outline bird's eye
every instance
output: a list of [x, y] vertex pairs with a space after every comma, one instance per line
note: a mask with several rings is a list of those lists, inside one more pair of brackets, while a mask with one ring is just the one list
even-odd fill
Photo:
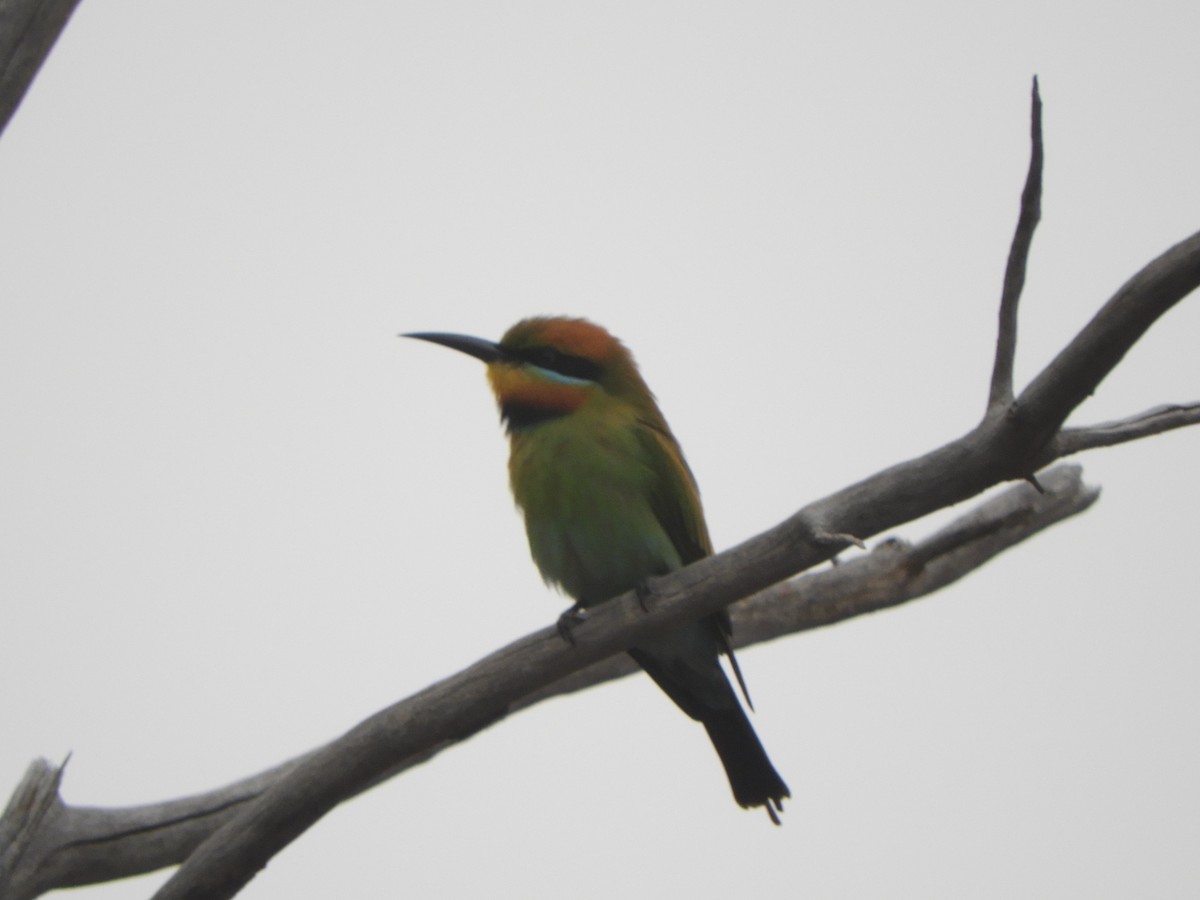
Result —
[[554, 371], [558, 371], [564, 355], [555, 349], [547, 347], [543, 347], [534, 349], [529, 355], [529, 361], [535, 365]]
[[521, 352], [520, 357], [534, 366], [571, 378], [593, 381], [599, 378], [602, 367], [595, 361], [566, 353], [552, 347], [534, 347]]

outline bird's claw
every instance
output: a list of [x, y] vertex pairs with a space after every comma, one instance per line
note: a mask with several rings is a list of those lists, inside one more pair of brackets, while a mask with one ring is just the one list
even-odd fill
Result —
[[557, 629], [561, 637], [568, 643], [574, 646], [576, 642], [573, 635], [573, 629], [587, 618], [587, 609], [576, 603], [560, 615], [557, 624]]

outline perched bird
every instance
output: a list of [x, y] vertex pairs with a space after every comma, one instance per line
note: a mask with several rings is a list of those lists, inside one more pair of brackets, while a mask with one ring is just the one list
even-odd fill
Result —
[[[650, 580], [713, 553], [695, 482], [680, 448], [626, 347], [601, 327], [581, 318], [539, 317], [517, 322], [498, 343], [456, 334], [416, 333], [405, 335], [445, 346], [483, 360], [510, 442], [509, 476], [514, 499], [523, 513], [532, 556], [544, 579], [576, 602], [559, 622], [569, 627], [580, 611], [646, 584]], [[743, 807], [764, 807], [775, 824], [789, 790], [769, 760], [717, 657], [727, 653], [744, 694], [745, 688], [729, 643], [730, 620], [725, 611], [682, 626], [629, 650], [634, 659], [687, 715], [703, 724], [726, 771], [735, 799]]]

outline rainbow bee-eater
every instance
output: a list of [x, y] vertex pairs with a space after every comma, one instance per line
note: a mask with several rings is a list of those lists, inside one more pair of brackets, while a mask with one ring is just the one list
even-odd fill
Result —
[[[649, 580], [713, 553], [695, 481], [679, 446], [627, 348], [603, 328], [580, 318], [528, 318], [511, 327], [498, 343], [456, 334], [420, 333], [406, 335], [462, 351], [483, 361], [510, 441], [509, 476], [514, 499], [524, 516], [532, 556], [544, 579], [576, 601], [559, 622], [566, 635], [582, 610], [632, 590], [644, 590]], [[735, 799], [743, 807], [765, 807], [775, 824], [789, 790], [769, 760], [717, 657], [725, 652], [741, 682], [729, 642], [730, 616], [723, 612], [677, 628], [630, 649], [633, 658], [687, 715], [703, 724], [726, 771]]]

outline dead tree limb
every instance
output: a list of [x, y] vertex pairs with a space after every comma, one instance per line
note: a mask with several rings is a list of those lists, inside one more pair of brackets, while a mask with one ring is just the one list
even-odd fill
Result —
[[0, 134], [2, 134], [24, 97], [38, 71], [66, 25], [79, 0], [0, 0]]
[[993, 413], [1010, 405], [1014, 397], [1013, 372], [1017, 339], [1017, 311], [1026, 276], [1028, 260], [1034, 233], [1041, 216], [1042, 177], [1044, 158], [1040, 93], [1036, 76], [1032, 88], [1031, 141], [1031, 158], [1025, 186], [1022, 193], [1020, 212], [1006, 267], [1000, 306], [997, 345], [987, 407], [988, 413]]
[[[892, 539], [840, 565], [775, 585], [731, 607], [738, 648], [830, 624], [866, 612], [883, 609], [932, 593], [984, 565], [988, 560], [1065, 518], [1087, 510], [1098, 497], [1098, 490], [1084, 484], [1080, 467], [1063, 464], [1044, 476], [1044, 495], [1024, 484], [1011, 487], [917, 544]], [[315, 755], [311, 753], [217, 790], [162, 803], [122, 808], [79, 808], [63, 803], [57, 791], [63, 769], [41, 759], [32, 764], [0, 821], [0, 897], [4, 900], [29, 900], [53, 889], [101, 882], [140, 874], [183, 862], [211, 833], [231, 821], [274, 784]], [[585, 689], [638, 671], [630, 658], [619, 653], [510, 703], [510, 714], [553, 697]], [[404, 759], [360, 790], [424, 762], [454, 742], [448, 741]], [[455, 676], [453, 682], [487, 676], [492, 657]], [[496, 655], [504, 665], [507, 649]], [[325, 751], [337, 755], [336, 742]]]

